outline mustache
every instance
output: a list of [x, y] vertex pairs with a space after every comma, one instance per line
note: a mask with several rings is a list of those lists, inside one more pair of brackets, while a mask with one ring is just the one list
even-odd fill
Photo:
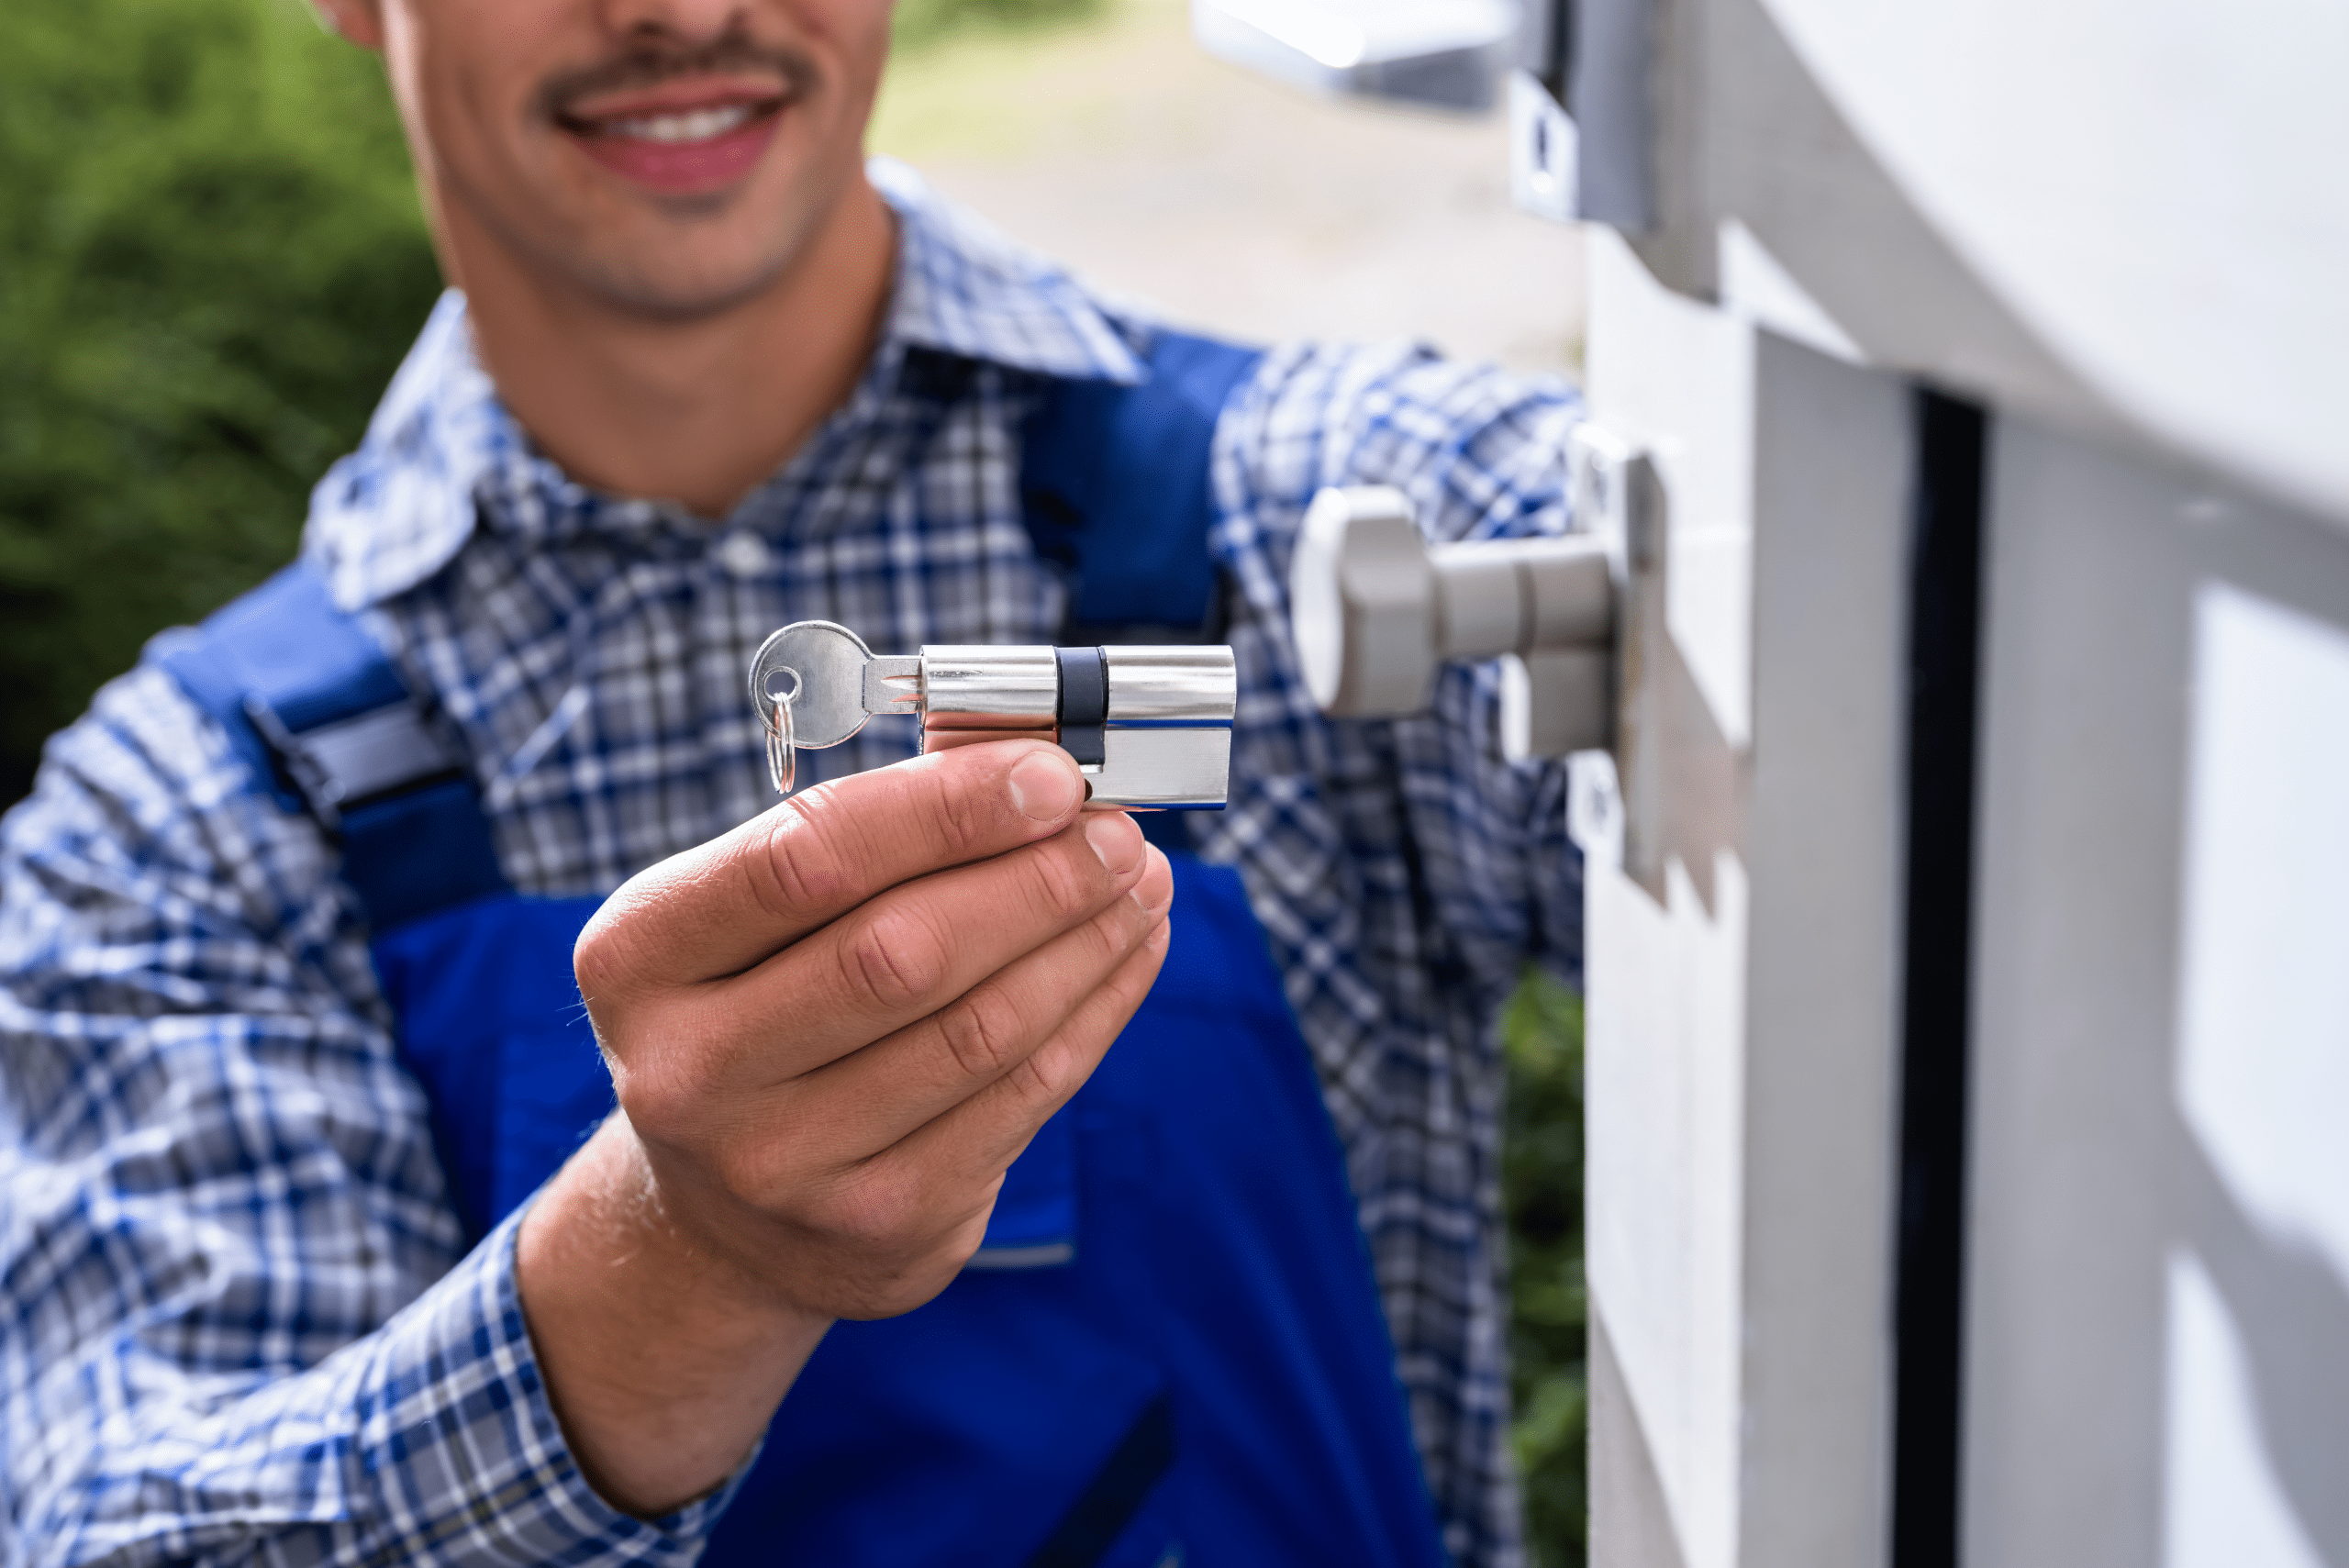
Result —
[[708, 74], [774, 73], [783, 82], [783, 97], [796, 99], [808, 95], [820, 82], [820, 71], [807, 54], [786, 47], [761, 44], [731, 31], [706, 44], [686, 48], [650, 44], [640, 46], [601, 64], [551, 77], [539, 90], [540, 109], [551, 119], [568, 118], [569, 106], [596, 95], [651, 87], [677, 78]]

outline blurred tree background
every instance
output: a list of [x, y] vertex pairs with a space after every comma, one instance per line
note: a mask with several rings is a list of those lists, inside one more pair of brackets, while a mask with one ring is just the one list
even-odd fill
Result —
[[[373, 406], [440, 287], [382, 72], [373, 59], [320, 30], [299, 0], [11, 0], [0, 24], [0, 807], [28, 788], [42, 739], [80, 713], [96, 685], [130, 666], [146, 637], [199, 617], [292, 557], [313, 483], [358, 439]], [[1540, 1568], [1579, 1568], [1586, 1511], [1580, 1005], [1553, 982], [1533, 978], [1510, 1007], [1505, 1032], [1512, 1081], [1503, 1174], [1511, 1229], [1516, 1445]], [[1108, 0], [900, 0], [899, 47], [930, 49], [963, 31], [1064, 25]]]
[[322, 33], [293, 0], [15, 0], [0, 30], [0, 675], [8, 693], [0, 736], [0, 802], [23, 793], [43, 737], [78, 713], [97, 684], [129, 666], [147, 635], [215, 607], [291, 556], [312, 483], [357, 438], [375, 398], [439, 290], [438, 279], [380, 72], [370, 59]]

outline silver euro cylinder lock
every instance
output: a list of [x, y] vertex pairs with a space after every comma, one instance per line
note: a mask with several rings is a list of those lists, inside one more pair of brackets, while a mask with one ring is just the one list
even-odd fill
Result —
[[750, 668], [750, 695], [768, 732], [771, 766], [779, 793], [791, 794], [796, 750], [828, 748], [846, 742], [874, 716], [905, 715], [920, 720], [924, 752], [977, 741], [1030, 737], [1060, 744], [1076, 762], [1088, 787], [1087, 807], [1220, 808], [1226, 805], [1237, 676], [1231, 649], [1213, 646], [926, 646], [912, 655], [875, 656], [854, 630], [829, 621], [804, 621], [782, 628], [763, 643]]
[[[1514, 762], [1613, 745], [1620, 604], [1624, 596], [1625, 537], [1620, 528], [1535, 539], [1428, 546], [1403, 493], [1383, 486], [1323, 489], [1309, 507], [1291, 564], [1292, 628], [1308, 688], [1323, 711], [1336, 717], [1405, 717], [1427, 710], [1442, 662], [1503, 660], [1500, 721], [1503, 753]], [[1606, 482], [1611, 468], [1576, 451], [1577, 517], [1609, 516], [1610, 497], [1584, 498], [1579, 492]]]

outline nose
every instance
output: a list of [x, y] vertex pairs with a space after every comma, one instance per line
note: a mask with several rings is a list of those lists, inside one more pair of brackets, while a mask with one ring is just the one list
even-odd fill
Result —
[[674, 41], [690, 45], [708, 42], [747, 27], [749, 7], [740, 0], [601, 0], [605, 23], [613, 34], [634, 42]]

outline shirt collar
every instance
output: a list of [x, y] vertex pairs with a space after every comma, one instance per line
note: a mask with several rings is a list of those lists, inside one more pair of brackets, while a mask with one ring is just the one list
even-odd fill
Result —
[[[596, 495], [571, 481], [534, 449], [506, 410], [473, 350], [464, 297], [453, 288], [444, 293], [377, 407], [360, 447], [331, 468], [313, 493], [304, 545], [339, 607], [352, 612], [411, 589], [447, 564], [473, 534], [482, 503], [492, 495], [526, 531], [549, 531], [548, 519], [560, 517], [584, 526], [641, 528], [674, 514], [664, 505]], [[1142, 379], [1141, 325], [1113, 317], [1068, 272], [940, 197], [907, 165], [875, 157], [867, 173], [899, 219], [897, 266], [891, 305], [874, 363], [889, 365], [913, 346], [1057, 378], [1135, 383]]]
[[868, 176], [899, 217], [898, 270], [886, 334], [904, 343], [1061, 378], [1136, 383], [1144, 376], [1134, 341], [1101, 310], [1093, 295], [1056, 264], [1018, 244], [975, 216], [941, 199], [911, 168], [892, 159], [876, 157], [868, 162]]

